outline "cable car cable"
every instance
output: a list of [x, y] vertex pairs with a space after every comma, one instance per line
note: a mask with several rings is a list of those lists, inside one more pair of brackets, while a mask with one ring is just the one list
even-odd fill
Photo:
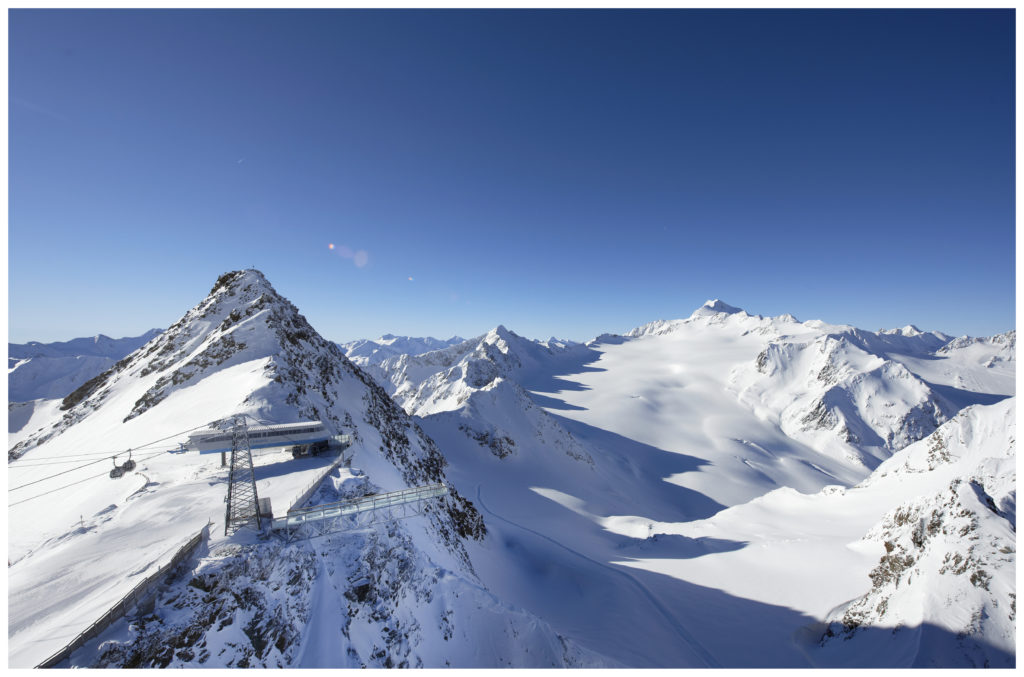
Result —
[[[131, 449], [124, 449], [119, 451], [105, 454], [103, 457], [85, 464], [63, 471], [8, 489], [9, 492], [39, 483], [55, 477], [72, 472], [91, 465], [102, 462], [109, 458], [131, 451]], [[202, 425], [173, 434], [148, 443], [139, 447], [133, 448], [137, 450], [180, 435], [189, 432], [202, 428], [207, 426]], [[156, 455], [169, 452], [164, 451], [160, 451]]]
[[[109, 477], [109, 472], [104, 470], [104, 473], [79, 480], [50, 490], [34, 496], [17, 501], [8, 505], [10, 507], [54, 493], [75, 485], [94, 479], [101, 477]], [[169, 452], [160, 452], [155, 454], [151, 454], [139, 460], [145, 460]]]
[[[127, 452], [127, 448], [116, 452], [84, 452], [76, 454], [70, 454], [66, 456], [39, 456], [27, 457], [27, 453], [11, 462], [16, 463], [23, 459], [27, 461], [61, 459], [68, 458], [81, 457], [85, 458], [95, 456], [103, 456], [108, 458], [112, 455]], [[133, 448], [134, 450], [143, 449], [159, 442], [193, 431], [208, 427], [209, 424], [204, 424], [199, 426], [187, 429]]]

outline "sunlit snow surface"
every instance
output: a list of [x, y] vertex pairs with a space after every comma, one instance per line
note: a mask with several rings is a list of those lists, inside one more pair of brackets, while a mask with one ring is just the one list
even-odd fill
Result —
[[[464, 541], [472, 571], [441, 544], [425, 518], [315, 541], [286, 551], [301, 575], [293, 579], [276, 546], [252, 546], [255, 569], [266, 568], [268, 597], [299, 635], [259, 664], [322, 667], [401, 664], [443, 667], [712, 667], [1002, 665], [1014, 660], [1015, 472], [1014, 333], [975, 341], [908, 329], [874, 333], [836, 325], [751, 315], [720, 302], [710, 302], [687, 319], [652, 323], [621, 336], [606, 335], [587, 343], [529, 341], [500, 326], [483, 336], [428, 352], [432, 339], [356, 343], [373, 355], [364, 368], [408, 411], [446, 457], [445, 478], [482, 513], [488, 532], [483, 541]], [[223, 518], [226, 473], [215, 456], [134, 453], [140, 467], [119, 480], [87, 478], [110, 468], [110, 459], [34, 485], [25, 484], [54, 473], [45, 458], [139, 445], [241, 411], [301, 418], [269, 376], [267, 360], [280, 351], [255, 317], [227, 330], [250, 348], [169, 394], [148, 413], [124, 420], [160, 378], [158, 373], [117, 382], [98, 411], [10, 464], [9, 663], [29, 667], [59, 648], [212, 518], [215, 537], [193, 575], [227, 570]], [[382, 439], [361, 409], [369, 398], [363, 383], [347, 378], [338, 384], [338, 417], [351, 406], [364, 439], [356, 444], [354, 466], [334, 472], [314, 500], [335, 500], [347, 492], [403, 488], [402, 471], [377, 453]], [[284, 451], [257, 456], [259, 487], [280, 514], [331, 459], [292, 460]], [[56, 401], [36, 401], [8, 414], [22, 426], [9, 434], [9, 448], [61, 419]], [[249, 640], [237, 624], [204, 632], [209, 668], [237, 658]], [[195, 322], [185, 351], [212, 345], [227, 308]], [[387, 589], [386, 606], [361, 607], [351, 592], [370, 576]], [[129, 647], [136, 633], [123, 621], [102, 638]], [[902, 558], [889, 579], [875, 572], [889, 549]], [[179, 580], [166, 595], [175, 601], [198, 593]], [[191, 612], [189, 605], [160, 610], [167, 625]], [[918, 534], [905, 514], [934, 526]], [[87, 666], [99, 656], [94, 647], [76, 658]], [[390, 353], [398, 344], [414, 345], [416, 354]], [[180, 656], [171, 665], [198, 665]], [[852, 618], [863, 627], [843, 630]]]
[[[97, 417], [86, 418], [75, 436], [66, 435], [8, 465], [8, 488], [18, 487], [65, 470], [73, 471], [8, 493], [12, 501], [23, 501], [9, 507], [8, 573], [10, 665], [26, 667], [58, 650], [83, 627], [81, 620], [99, 618], [112, 603], [170, 559], [176, 549], [212, 519], [222, 531], [228, 469], [220, 467], [220, 455], [157, 453], [174, 447], [187, 436], [133, 452], [137, 469], [115, 480], [102, 476], [114, 466], [110, 458], [82, 457], [63, 462], [52, 460], [66, 455], [92, 453], [102, 449], [122, 450], [139, 441], [151, 441], [230, 414], [237, 403], [223, 400], [222, 393], [249, 390], [261, 384], [261, 364], [244, 364], [213, 374], [177, 402], [167, 400], [177, 415], [158, 423], [141, 417], [128, 423]], [[295, 460], [281, 449], [255, 452], [258, 492], [282, 512], [334, 459], [324, 457]], [[65, 485], [97, 475], [101, 476], [70, 487]], [[129, 456], [123, 453], [116, 459], [122, 464]]]
[[[970, 402], [948, 402], [954, 396], [982, 403], [968, 411], [1000, 421], [970, 442], [969, 459], [1012, 456], [1014, 393], [1012, 342], [1008, 361], [979, 365], [978, 355], [933, 353], [950, 338], [931, 334], [872, 334], [845, 327], [704, 308], [685, 321], [653, 323], [624, 337], [604, 336], [591, 343], [549, 350], [500, 328], [468, 345], [392, 363], [390, 388], [441, 445], [452, 464], [451, 475], [461, 490], [478, 498], [494, 537], [472, 555], [487, 587], [548, 620], [568, 636], [629, 666], [716, 666], [857, 665], [865, 634], [846, 644], [861, 647], [852, 657], [807, 644], [806, 633], [821, 635], [829, 611], [870, 591], [869, 574], [884, 550], [879, 542], [861, 540], [876, 522], [910, 496], [942, 490], [952, 477], [968, 472], [963, 464], [906, 479], [894, 474], [872, 490], [850, 490], [892, 453], [881, 437], [913, 434], [921, 410], [951, 413]], [[872, 446], [848, 442], [834, 429], [802, 425], [801, 419], [821, 395], [836, 387], [852, 396], [848, 425], [878, 438]], [[925, 665], [927, 652], [908, 650], [912, 637], [874, 657], [874, 665]], [[784, 354], [771, 375], [757, 369], [758, 357], [773, 344]], [[1014, 651], [1012, 640], [993, 650], [995, 663]], [[970, 665], [969, 660], [946, 653], [939, 665]], [[953, 623], [933, 641], [955, 637], [961, 629]], [[486, 359], [499, 366], [492, 374], [476, 361]], [[995, 621], [984, 632], [1005, 632]], [[936, 588], [956, 587], [933, 578]], [[936, 385], [958, 389], [940, 394]]]
[[[10, 438], [9, 491], [9, 666], [33, 667], [72, 640], [137, 584], [169, 561], [178, 547], [212, 520], [210, 541], [157, 588], [154, 612], [141, 618], [121, 618], [72, 657], [73, 666], [266, 667], [574, 667], [615, 665], [614, 661], [574, 644], [538, 617], [495, 596], [479, 583], [463, 543], [483, 536], [480, 514], [448, 483], [440, 453], [405, 414], [334, 346], [318, 335], [291, 304], [277, 294], [258, 270], [222, 275], [207, 298], [102, 380], [92, 391], [70, 399], [65, 412], [57, 402], [40, 402], [20, 413], [23, 428]], [[318, 540], [289, 543], [244, 531], [224, 536], [226, 476], [218, 455], [173, 452], [189, 431], [241, 412], [277, 424], [320, 419], [332, 433], [353, 434], [352, 465], [332, 471], [311, 500], [328, 501], [442, 481], [450, 489], [415, 519], [367, 528]], [[257, 490], [280, 515], [321, 475], [331, 458], [293, 460], [286, 451], [256, 453]], [[115, 462], [105, 455], [130, 448], [138, 467], [119, 479], [106, 476]]]

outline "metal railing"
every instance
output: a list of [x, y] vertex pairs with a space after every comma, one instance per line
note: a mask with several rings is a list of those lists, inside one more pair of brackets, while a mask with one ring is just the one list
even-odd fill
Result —
[[274, 519], [271, 524], [271, 530], [290, 529], [308, 523], [398, 506], [444, 495], [449, 492], [443, 484], [434, 484], [420, 487], [362, 497], [335, 503], [322, 505], [294, 511], [283, 517]]
[[115, 621], [127, 614], [130, 609], [146, 598], [150, 592], [149, 588], [187, 557], [191, 555], [196, 548], [208, 538], [210, 527], [209, 523], [180, 548], [168, 563], [159, 567], [155, 572], [136, 585], [131, 591], [115, 604], [100, 618], [94, 622], [62, 649], [39, 664], [36, 668], [52, 668], [68, 658], [88, 641], [98, 636]]
[[327, 477], [346, 460], [345, 452], [352, 444], [352, 435], [337, 435], [333, 437], [338, 446], [338, 457], [335, 461], [304, 488], [297, 499], [293, 501], [287, 512], [290, 513], [300, 509], [299, 507], [308, 500]]

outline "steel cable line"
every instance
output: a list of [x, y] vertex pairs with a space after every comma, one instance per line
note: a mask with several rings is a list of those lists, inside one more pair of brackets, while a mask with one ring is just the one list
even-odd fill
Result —
[[70, 483], [43, 493], [8, 504], [8, 507], [10, 507], [44, 496], [87, 481], [101, 477], [107, 476], [110, 474], [106, 471], [100, 475], [96, 475], [74, 482]]
[[[10, 507], [54, 493], [75, 485], [101, 477], [108, 476], [110, 472], [106, 471], [98, 475], [94, 475], [50, 490], [28, 498], [26, 498], [7, 505]], [[161, 451], [153, 454], [150, 454], [139, 459], [140, 460], [146, 460], [169, 452], [165, 451]]]
[[[65, 465], [69, 463], [79, 462], [85, 459], [72, 459], [65, 461], [49, 460], [49, 461], [37, 463], [23, 463], [9, 466], [9, 470], [16, 470], [24, 468], [28, 468], [41, 467], [55, 465]], [[104, 454], [104, 458], [111, 458], [115, 456], [130, 452], [134, 452], [138, 449], [131, 449], [115, 453], [109, 453]], [[159, 453], [167, 453], [175, 450], [175, 447], [163, 449]]]
[[[210, 427], [212, 424], [203, 424], [158, 439], [139, 446], [114, 452], [99, 452], [80, 455], [88, 457], [102, 453], [102, 457], [84, 464], [40, 478], [36, 480], [8, 489], [10, 492], [34, 485], [62, 475], [70, 473], [89, 466], [97, 464], [121, 454], [140, 450], [166, 440], [197, 430]], [[25, 468], [52, 465], [50, 463], [36, 464], [26, 463], [18, 465], [16, 460], [14, 465], [9, 465], [9, 469]], [[139, 460], [145, 460], [171, 451], [174, 449], [167, 449], [145, 457]], [[41, 457], [25, 459], [27, 461], [60, 459], [64, 457]], [[243, 414], [243, 416], [250, 419], [258, 425], [263, 426], [268, 426], [249, 414]], [[293, 443], [303, 444], [287, 434], [280, 435]], [[80, 482], [76, 482], [65, 486], [71, 486]], [[51, 463], [56, 466], [64, 463]], [[68, 460], [66, 462], [70, 463], [76, 461]]]
[[189, 432], [209, 427], [209, 424], [203, 424], [167, 436], [140, 446], [138, 447], [133, 447], [133, 450], [142, 449], [155, 444]]
[[[22, 456], [11, 463], [16, 463], [21, 460], [29, 461], [62, 459], [79, 457], [84, 458], [95, 456], [103, 456], [108, 458], [112, 455], [126, 452], [130, 449], [125, 449], [115, 452], [86, 452], [57, 456], [34, 456], [30, 457]], [[209, 427], [209, 423], [184, 430], [139, 446], [130, 448], [133, 451], [143, 449], [165, 440], [190, 432], [204, 428]]]
[[81, 453], [53, 456], [31, 456], [33, 457], [21, 456], [10, 463], [17, 463], [24, 460], [27, 461], [46, 460], [67, 459], [84, 460], [92, 457], [103, 456], [110, 456], [111, 452], [108, 451], [104, 452], [99, 452]]
[[107, 461], [110, 456], [98, 459], [94, 461], [63, 471], [8, 489], [9, 492], [27, 487], [59, 476], [65, 474], [99, 463]]
[[[131, 449], [125, 449], [114, 452], [108, 452], [101, 458], [75, 467], [64, 471], [58, 472], [48, 476], [8, 489], [9, 492], [39, 483], [101, 462], [121, 454], [145, 448], [162, 441], [173, 438], [192, 431], [207, 427], [206, 424], [184, 430]], [[166, 451], [161, 451], [156, 454], [169, 453]], [[20, 466], [8, 466], [11, 467], [22, 467]]]

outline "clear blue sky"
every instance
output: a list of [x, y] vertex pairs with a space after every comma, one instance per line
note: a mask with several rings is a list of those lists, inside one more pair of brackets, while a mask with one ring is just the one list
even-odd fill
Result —
[[872, 330], [910, 323], [955, 334], [988, 335], [1014, 327], [1014, 11], [117, 11], [11, 10], [9, 24], [9, 341], [60, 340], [100, 333], [121, 337], [168, 325], [203, 297], [223, 271], [255, 266], [328, 338], [342, 341], [382, 334], [475, 336], [500, 323], [526, 336], [584, 339], [659, 319], [685, 317], [707, 298], [719, 298], [755, 313], [850, 323]]

